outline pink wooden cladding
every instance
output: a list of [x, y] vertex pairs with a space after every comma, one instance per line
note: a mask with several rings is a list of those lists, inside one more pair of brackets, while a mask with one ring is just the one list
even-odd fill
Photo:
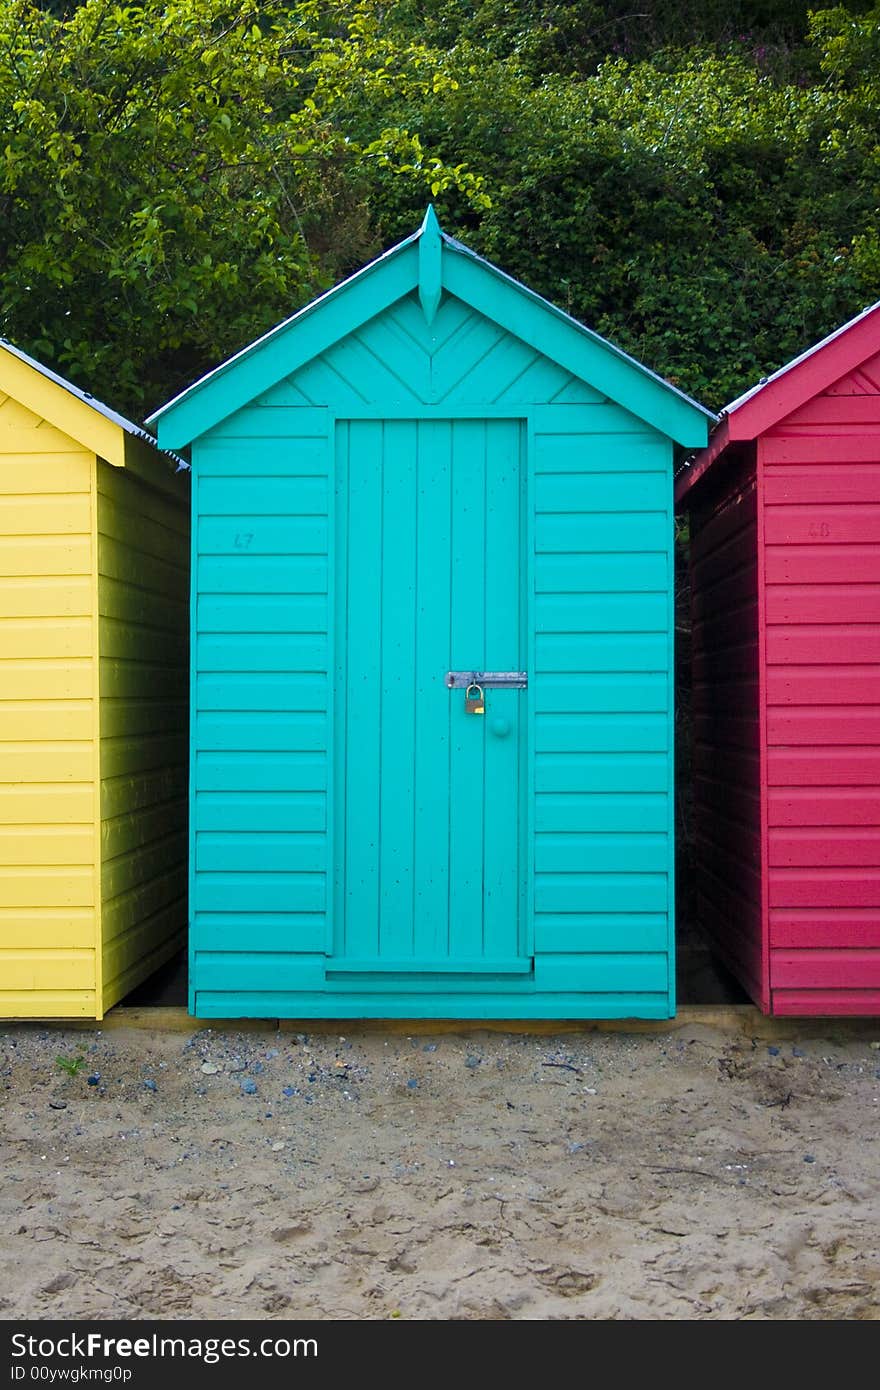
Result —
[[768, 829], [766, 863], [772, 1012], [787, 1014], [859, 1014], [880, 1012], [880, 389], [880, 355], [796, 410], [759, 440], [765, 547], [766, 746], [764, 763]]
[[757, 508], [753, 468], [727, 470], [725, 495], [715, 491], [700, 517], [694, 517], [692, 555], [693, 682], [696, 870], [696, 889], [700, 915], [720, 956], [754, 995], [762, 992], [761, 910], [758, 687], [757, 640]]

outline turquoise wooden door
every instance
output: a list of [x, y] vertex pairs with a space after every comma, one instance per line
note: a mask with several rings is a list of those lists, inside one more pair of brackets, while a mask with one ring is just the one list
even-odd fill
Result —
[[525, 669], [526, 569], [523, 426], [516, 420], [350, 421], [336, 425], [336, 612], [333, 950], [327, 971], [464, 975], [527, 974], [532, 966], [524, 929], [526, 714], [527, 690], [487, 689], [485, 715], [466, 714], [464, 690], [447, 688], [448, 671]]

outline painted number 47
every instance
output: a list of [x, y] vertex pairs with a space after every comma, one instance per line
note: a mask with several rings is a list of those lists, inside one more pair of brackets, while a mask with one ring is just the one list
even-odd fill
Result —
[[236, 533], [234, 543], [235, 548], [245, 550], [249, 548], [254, 538], [254, 533]]

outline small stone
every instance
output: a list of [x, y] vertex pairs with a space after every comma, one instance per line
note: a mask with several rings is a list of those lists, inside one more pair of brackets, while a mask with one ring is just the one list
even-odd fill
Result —
[[419, 1084], [417, 1079], [407, 1079], [406, 1085], [408, 1089], [417, 1089]]
[[568, 1145], [568, 1150], [569, 1154], [574, 1154], [583, 1150], [584, 1148], [584, 1144], [580, 1142], [573, 1142]]
[[63, 1110], [67, 1108], [67, 1103], [62, 1100], [54, 1100], [49, 1102], [49, 1107], [55, 1110]]
[[806, 1055], [804, 1050], [796, 1046], [792, 1046], [792, 1056], [798, 1058], [802, 1058]]
[[267, 1060], [271, 1060], [279, 1055], [279, 1049], [268, 1049], [265, 1055]]
[[144, 1089], [155, 1093], [157, 1090], [157, 1085], [155, 1080], [149, 1078], [144, 1080], [143, 1085]]
[[205, 1062], [200, 1069], [203, 1074], [210, 1075], [216, 1075], [221, 1071], [220, 1067], [211, 1062]]
[[296, 1093], [295, 1088], [289, 1086], [283, 1087], [282, 1094], [286, 1097], [293, 1097]]
[[285, 1141], [277, 1141], [272, 1143], [271, 1148], [272, 1152], [280, 1152], [286, 1148]]
[[237, 1073], [246, 1070], [246, 1064], [239, 1059], [234, 1059], [230, 1064], [228, 1069], [230, 1073]]
[[423, 1046], [422, 1051], [426, 1053], [434, 1053], [437, 1049], [437, 1044], [433, 1043], [428, 1043]]
[[93, 1087], [99, 1085], [101, 1079], [100, 1074], [97, 1073], [87, 1076], [87, 1084]]
[[481, 1063], [482, 1059], [478, 1056], [472, 1055], [467, 1055], [465, 1062], [465, 1066], [470, 1069], [476, 1069]]
[[313, 1084], [317, 1079], [316, 1073], [308, 1074], [308, 1081]]
[[811, 1154], [805, 1154], [803, 1157], [803, 1162], [811, 1164], [816, 1162], [815, 1156]]
[[261, 1062], [257, 1061], [253, 1065], [251, 1069], [253, 1073], [259, 1075], [264, 1071], [264, 1067]]
[[780, 1053], [780, 1048], [774, 1045], [770, 1045], [767, 1050], [770, 1056], [778, 1056]]
[[256, 1094], [258, 1089], [255, 1081], [250, 1078], [246, 1078], [241, 1083], [241, 1089], [242, 1093], [250, 1095]]

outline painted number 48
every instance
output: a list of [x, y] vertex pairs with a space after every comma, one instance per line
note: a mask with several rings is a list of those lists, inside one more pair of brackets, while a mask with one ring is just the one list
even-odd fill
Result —
[[811, 523], [809, 527], [809, 536], [813, 539], [826, 539], [830, 537], [831, 531], [830, 523], [826, 521], [817, 521]]

